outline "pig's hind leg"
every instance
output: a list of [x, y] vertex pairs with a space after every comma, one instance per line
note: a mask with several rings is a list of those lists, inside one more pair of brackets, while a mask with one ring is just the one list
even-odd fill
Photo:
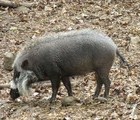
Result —
[[97, 98], [99, 96], [103, 83], [101, 79], [99, 77], [97, 73], [95, 71], [96, 82], [97, 84], [94, 96], [92, 97]]
[[68, 96], [72, 96], [72, 90], [70, 81], [69, 77], [64, 77], [63, 76], [62, 81], [64, 85], [67, 90], [68, 94]]
[[[105, 89], [104, 96], [106, 99], [109, 95], [110, 86], [111, 82], [109, 78], [109, 74], [110, 68], [109, 69], [107, 68], [103, 69], [99, 69], [97, 72], [98, 76], [98, 80], [97, 81], [100, 81], [103, 85], [104, 83]], [[97, 84], [100, 84], [98, 82], [97, 82]], [[100, 85], [98, 85], [96, 85], [98, 86]]]

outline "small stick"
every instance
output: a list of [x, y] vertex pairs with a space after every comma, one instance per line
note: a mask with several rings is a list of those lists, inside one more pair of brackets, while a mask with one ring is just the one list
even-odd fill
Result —
[[19, 5], [11, 1], [7, 0], [0, 0], [0, 6], [6, 7], [17, 8]]
[[9, 88], [10, 88], [10, 84], [0, 84], [0, 89]]
[[24, 6], [29, 8], [35, 5], [33, 4], [35, 3], [28, 3], [26, 2], [18, 3], [7, 0], [0, 0], [0, 6], [14, 8], [16, 8], [20, 6]]
[[130, 115], [130, 118], [134, 120], [135, 119], [137, 119], [137, 115], [135, 113], [137, 105], [138, 104], [134, 104], [133, 107], [132, 111]]
[[[0, 84], [0, 91], [2, 89], [9, 88], [10, 90], [10, 84], [8, 83], [4, 83], [6, 84]], [[44, 85], [46, 86], [50, 86], [52, 85], [48, 82], [45, 83], [48, 83]], [[34, 83], [36, 84], [33, 84], [30, 86], [35, 87], [39, 84]], [[39, 83], [43, 83], [45, 82], [41, 82]]]
[[[46, 87], [50, 87], [51, 85], [52, 84], [48, 81], [43, 81], [41, 82], [37, 82], [32, 84], [31, 87], [35, 88], [37, 85], [41, 84], [45, 84]], [[10, 90], [10, 83], [6, 83], [4, 84], [0, 84], [0, 90], [5, 88], [9, 88]], [[71, 82], [72, 85], [76, 83], [75, 82]]]

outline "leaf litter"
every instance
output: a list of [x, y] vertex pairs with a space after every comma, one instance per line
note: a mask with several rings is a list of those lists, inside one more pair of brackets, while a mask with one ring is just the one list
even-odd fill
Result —
[[[77, 103], [71, 106], [64, 107], [61, 105], [61, 101], [67, 94], [66, 90], [62, 84], [57, 97], [56, 105], [51, 106], [49, 105], [47, 100], [51, 94], [51, 87], [44, 84], [38, 84], [37, 87], [33, 88], [35, 92], [32, 96], [19, 98], [16, 102], [9, 102], [9, 90], [7, 89], [0, 90], [0, 119], [5, 120], [30, 120], [77, 120], [110, 120], [115, 119], [119, 120], [126, 119], [140, 119], [140, 21], [140, 4], [139, 0], [122, 1], [108, 0], [102, 0], [94, 1], [86, 0], [84, 1], [80, 0], [80, 3], [76, 1], [69, 2], [64, 0], [60, 1], [52, 1], [47, 2], [43, 0], [36, 1], [32, 0], [30, 1], [35, 2], [36, 5], [30, 9], [25, 7], [17, 9], [6, 8], [0, 7], [0, 59], [1, 57], [0, 66], [0, 83], [8, 83], [12, 78], [13, 73], [8, 71], [4, 70], [3, 65], [4, 57], [4, 53], [9, 52], [16, 53], [22, 47], [25, 42], [30, 40], [34, 37], [41, 36], [45, 34], [76, 29], [89, 28], [98, 29], [104, 32], [113, 39], [118, 46], [121, 52], [129, 62], [130, 65], [133, 66], [130, 72], [124, 67], [120, 67], [120, 64], [118, 58], [116, 58], [115, 62], [110, 72], [111, 86], [109, 99], [104, 103], [97, 101], [92, 100], [92, 96], [94, 92], [96, 84], [94, 73], [83, 76], [72, 78], [72, 86], [74, 94], [74, 97], [78, 98], [82, 103]], [[21, 0], [14, 0], [19, 1]]]

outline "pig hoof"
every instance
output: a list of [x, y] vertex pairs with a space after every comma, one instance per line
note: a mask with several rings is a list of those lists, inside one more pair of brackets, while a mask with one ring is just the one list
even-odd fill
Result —
[[107, 98], [101, 97], [97, 97], [93, 99], [96, 101], [98, 101], [102, 103], [106, 103], [107, 102]]
[[56, 103], [56, 101], [51, 99], [50, 97], [48, 100], [50, 104], [51, 105], [55, 105]]
[[55, 105], [56, 103], [56, 101], [50, 101], [49, 104], [51, 105]]

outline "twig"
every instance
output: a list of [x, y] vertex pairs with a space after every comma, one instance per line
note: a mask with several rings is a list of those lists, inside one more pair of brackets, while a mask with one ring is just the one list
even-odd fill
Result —
[[[31, 87], [34, 88], [39, 85], [41, 84], [45, 84], [46, 87], [50, 87], [51, 85], [50, 81], [40, 81], [42, 82], [37, 82], [32, 84]], [[10, 84], [8, 83], [4, 83], [6, 84], [0, 84], [0, 91], [2, 89], [9, 88], [10, 90]], [[77, 83], [73, 82], [75, 81], [71, 82], [72, 85]], [[62, 83], [61, 82], [61, 84], [62, 84]]]
[[[8, 83], [4, 84], [0, 84], [0, 91], [2, 89], [9, 88], [10, 90], [10, 84]], [[46, 82], [45, 86], [50, 86], [52, 85], [48, 82]], [[37, 83], [31, 85], [33, 88], [37, 86], [38, 84], [39, 83], [35, 84]], [[45, 82], [38, 82], [43, 84]]]
[[35, 4], [33, 3], [28, 3], [26, 2], [18, 3], [7, 0], [0, 0], [0, 6], [14, 8], [16, 8], [20, 6], [24, 6], [29, 8], [33, 6]]
[[137, 119], [137, 115], [135, 113], [137, 105], [138, 104], [134, 104], [133, 107], [132, 111], [130, 115], [130, 118], [133, 120]]
[[19, 5], [16, 3], [11, 1], [5, 0], [0, 0], [0, 6], [6, 7], [17, 8]]
[[0, 89], [9, 88], [10, 88], [10, 84], [0, 84]]

